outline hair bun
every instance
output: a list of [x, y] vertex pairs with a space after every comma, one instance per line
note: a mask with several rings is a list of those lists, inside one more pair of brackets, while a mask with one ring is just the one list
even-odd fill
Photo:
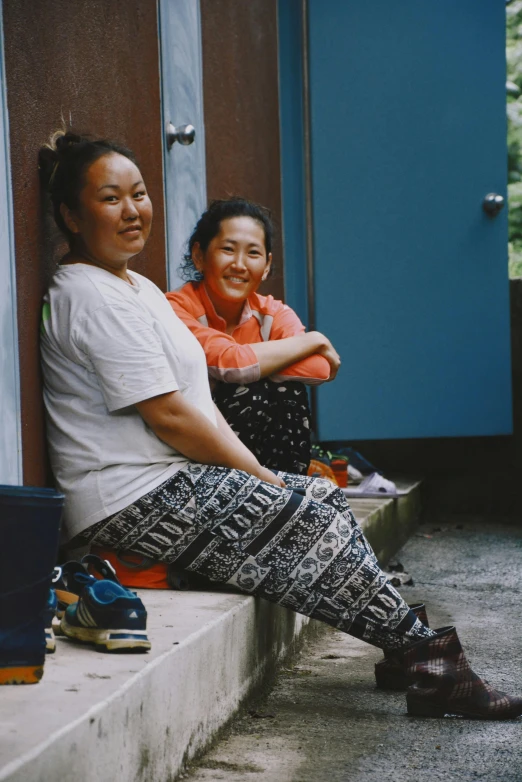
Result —
[[51, 134], [48, 142], [40, 149], [38, 157], [38, 165], [41, 183], [45, 190], [49, 190], [53, 183], [58, 165], [70, 148], [81, 143], [86, 140], [76, 133], [68, 131], [64, 128], [60, 128]]
[[51, 141], [58, 154], [64, 151], [69, 147], [81, 143], [85, 140], [81, 136], [70, 131], [58, 130], [51, 137]]
[[49, 141], [42, 147], [52, 151], [58, 154], [58, 156], [72, 146], [89, 140], [89, 138], [65, 129], [66, 128], [60, 128], [51, 134]]

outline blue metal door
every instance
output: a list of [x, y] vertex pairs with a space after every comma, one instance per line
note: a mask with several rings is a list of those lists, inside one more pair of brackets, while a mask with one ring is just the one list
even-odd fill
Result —
[[374, 439], [505, 434], [512, 430], [506, 209], [493, 219], [482, 210], [483, 199], [490, 191], [506, 196], [505, 62], [504, 4], [498, 0], [467, 0], [434, 2], [374, 0], [370, 4], [341, 0], [309, 0], [309, 58], [315, 258], [314, 284], [316, 327], [332, 338], [344, 361], [336, 381], [319, 389], [318, 416], [320, 439]]

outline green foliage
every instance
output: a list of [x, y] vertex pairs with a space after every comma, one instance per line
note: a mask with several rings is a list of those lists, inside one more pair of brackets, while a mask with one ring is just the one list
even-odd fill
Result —
[[508, 267], [510, 279], [522, 277], [522, 246], [512, 242], [509, 242], [508, 246], [509, 252], [509, 262]]
[[522, 210], [522, 180], [508, 184], [508, 190], [509, 204], [510, 206], [508, 219], [509, 225], [509, 239], [513, 242], [522, 243], [522, 221], [520, 217]]
[[508, 154], [509, 242], [509, 277], [515, 277], [522, 276], [522, 0], [516, 0], [506, 6], [506, 38], [507, 80], [517, 85], [520, 90], [519, 97], [508, 94], [507, 103], [508, 132], [507, 137]]

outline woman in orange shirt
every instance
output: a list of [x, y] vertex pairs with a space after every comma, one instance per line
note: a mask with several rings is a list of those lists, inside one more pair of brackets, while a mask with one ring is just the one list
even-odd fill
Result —
[[179, 290], [166, 294], [177, 315], [190, 329], [204, 348], [215, 401], [230, 426], [265, 466], [301, 474], [306, 473], [310, 458], [310, 414], [306, 387], [334, 379], [340, 364], [339, 356], [329, 340], [317, 331], [308, 332], [292, 309], [280, 301], [257, 293], [259, 286], [267, 277], [271, 269], [273, 228], [267, 209], [244, 199], [215, 200], [200, 219], [190, 239], [182, 268], [183, 276], [190, 281]]

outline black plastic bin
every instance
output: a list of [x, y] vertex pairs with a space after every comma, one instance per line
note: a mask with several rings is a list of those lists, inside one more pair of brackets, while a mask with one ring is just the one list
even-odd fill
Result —
[[0, 627], [23, 621], [25, 617], [44, 607], [47, 600], [53, 569], [56, 563], [64, 495], [53, 489], [33, 487], [0, 485]]

